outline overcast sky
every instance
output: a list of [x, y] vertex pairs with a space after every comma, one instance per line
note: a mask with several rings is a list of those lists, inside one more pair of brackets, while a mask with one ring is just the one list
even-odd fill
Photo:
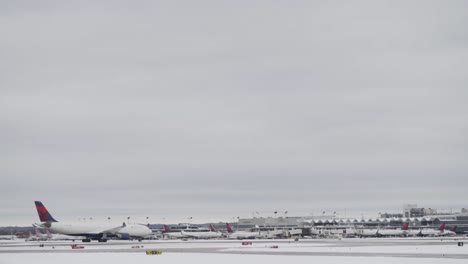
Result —
[[468, 89], [468, 1], [130, 1], [0, 1], [0, 226], [13, 224], [28, 225], [38, 220], [33, 201], [42, 200], [57, 220], [76, 220], [81, 217], [124, 219], [130, 216], [138, 222], [149, 216], [151, 222], [184, 222], [191, 216], [194, 222], [223, 220], [251, 216], [255, 210], [266, 217], [276, 210], [294, 215], [318, 214], [324, 210], [348, 216], [366, 214], [373, 217], [380, 211], [400, 211], [403, 203], [416, 203], [421, 206], [444, 209], [468, 207]]

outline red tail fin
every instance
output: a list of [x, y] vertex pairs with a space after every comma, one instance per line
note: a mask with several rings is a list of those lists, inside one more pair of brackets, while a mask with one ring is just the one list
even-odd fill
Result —
[[215, 232], [216, 232], [216, 231], [213, 225], [211, 223], [209, 227], [210, 229], [210, 231]]
[[443, 232], [444, 231], [446, 226], [445, 223], [442, 223], [439, 229]]
[[409, 223], [406, 223], [404, 224], [402, 229], [404, 230], [408, 230], [409, 228]]
[[57, 222], [48, 211], [44, 205], [39, 201], [35, 201], [36, 208], [41, 222]]
[[233, 231], [230, 224], [228, 223], [226, 223], [226, 228], [228, 233], [232, 233]]
[[165, 225], [164, 226], [164, 231], [166, 232], [170, 232], [171, 231], [169, 226]]
[[454, 226], [450, 231], [455, 232], [456, 234], [457, 226]]

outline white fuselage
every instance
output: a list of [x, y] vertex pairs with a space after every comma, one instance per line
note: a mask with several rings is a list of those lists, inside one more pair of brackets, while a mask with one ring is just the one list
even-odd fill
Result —
[[133, 238], [142, 238], [148, 236], [152, 234], [151, 230], [147, 227], [143, 225], [126, 225], [125, 227], [119, 228], [118, 226], [107, 224], [108, 225], [103, 224], [103, 225], [87, 223], [81, 223], [73, 224], [57, 222], [52, 222], [48, 228], [50, 230], [53, 232], [65, 235], [74, 236], [97, 236], [101, 234], [120, 236], [127, 235]]
[[163, 235], [164, 237], [169, 238], [177, 239], [188, 238], [189, 236], [182, 234], [182, 230], [189, 232], [204, 231], [202, 230], [206, 231], [208, 230], [201, 229], [198, 227], [191, 227], [187, 225], [188, 226], [180, 226], [176, 228], [170, 229], [170, 231], [168, 232], [164, 232]]
[[186, 236], [189, 237], [203, 239], [214, 238], [218, 238], [222, 236], [222, 233], [220, 232], [206, 231], [195, 231], [183, 230], [182, 229], [181, 234]]
[[411, 237], [420, 235], [420, 230], [412, 229], [407, 229], [409, 230], [405, 230], [405, 235]]
[[448, 230], [443, 230], [445, 231], [442, 231], [440, 235], [443, 236], [455, 236], [456, 234], [456, 232]]
[[423, 230], [419, 231], [417, 235], [422, 236], [455, 236], [456, 234], [455, 232], [448, 230], [443, 230], [425, 229], [421, 229]]
[[48, 229], [53, 232], [66, 235], [73, 235], [75, 236], [87, 234], [88, 235], [95, 235], [100, 234], [104, 230], [112, 229], [113, 227], [109, 225], [86, 224], [82, 223], [71, 224], [67, 223], [56, 222], [52, 222], [51, 224], [50, 222], [50, 226]]
[[127, 234], [131, 237], [138, 238], [144, 238], [149, 236], [152, 235], [152, 231], [147, 226], [143, 225], [131, 224], [133, 225], [128, 225], [115, 233], [119, 236], [119, 234]]
[[181, 239], [182, 238], [188, 238], [188, 236], [182, 234], [181, 231], [176, 231], [178, 232], [174, 231], [176, 232], [167, 232], [162, 235], [165, 236], [169, 238]]
[[356, 235], [357, 235], [361, 237], [374, 237], [378, 236], [377, 231], [378, 233], [378, 230], [368, 229], [359, 229], [356, 231]]
[[406, 231], [404, 230], [386, 229], [381, 229], [377, 231], [377, 236], [404, 236], [406, 235]]
[[439, 230], [429, 229], [422, 229], [419, 233], [418, 235], [421, 236], [439, 236], [443, 234], [443, 232]]

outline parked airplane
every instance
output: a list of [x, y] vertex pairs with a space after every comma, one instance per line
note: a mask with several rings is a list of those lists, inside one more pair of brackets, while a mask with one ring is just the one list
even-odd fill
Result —
[[29, 237], [25, 240], [28, 241], [44, 241], [48, 240], [47, 236], [46, 236], [39, 231], [36, 227], [36, 226], [32, 225], [35, 227], [35, 231], [34, 236], [30, 231], [29, 233]]
[[181, 229], [182, 228], [177, 228], [173, 230], [168, 226], [166, 225], [164, 225], [164, 229], [163, 236], [167, 237], [168, 238], [180, 239], [184, 238], [188, 238], [188, 236], [182, 234], [181, 231], [182, 230], [194, 229], [198, 230], [198, 227], [192, 228], [191, 228], [187, 225], [185, 228]]
[[84, 236], [83, 242], [89, 242], [93, 239], [96, 239], [100, 242], [106, 242], [108, 237], [117, 237], [121, 239], [137, 239], [141, 240], [146, 237], [150, 236], [152, 233], [148, 227], [144, 225], [126, 225], [124, 222], [121, 226], [109, 225], [99, 225], [88, 223], [79, 223], [77, 224], [63, 223], [56, 221], [40, 201], [35, 201], [36, 207], [41, 223], [36, 225], [38, 226], [46, 228], [54, 232], [61, 234], [73, 236]]
[[222, 236], [222, 233], [215, 230], [213, 226], [214, 225], [210, 225], [210, 229], [205, 229], [193, 230], [189, 229], [183, 230], [182, 229], [181, 234], [186, 236], [188, 237], [200, 239], [219, 238]]
[[395, 236], [406, 236], [409, 225], [409, 223], [405, 223], [402, 229], [380, 229], [377, 231], [376, 236], [380, 237]]
[[442, 223], [438, 230], [432, 229], [421, 229], [419, 233], [418, 232], [418, 236], [424, 237], [425, 236], [442, 236], [450, 234], [455, 232], [450, 231], [446, 231], [445, 228], [446, 227], [445, 223]]
[[444, 230], [443, 234], [441, 235], [446, 236], [455, 236], [456, 234], [457, 226], [454, 226], [452, 229], [448, 230]]
[[378, 235], [378, 231], [380, 230], [374, 229], [357, 229], [356, 231], [356, 235], [362, 238], [363, 237], [377, 237]]
[[261, 237], [260, 232], [242, 231], [238, 231], [238, 230], [234, 232], [232, 229], [231, 225], [228, 223], [226, 223], [226, 226], [228, 234], [227, 238], [230, 239], [253, 239]]
[[416, 229], [409, 229], [409, 223], [408, 225], [404, 225], [403, 229], [405, 232], [405, 236], [410, 237], [418, 236], [420, 232], [420, 230]]

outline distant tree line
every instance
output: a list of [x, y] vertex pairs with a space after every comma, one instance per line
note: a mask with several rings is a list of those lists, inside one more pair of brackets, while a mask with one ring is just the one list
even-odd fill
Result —
[[18, 227], [14, 226], [16, 227], [0, 227], [0, 235], [15, 235], [15, 234], [20, 232], [24, 233], [29, 234], [29, 232], [34, 232], [34, 227]]

